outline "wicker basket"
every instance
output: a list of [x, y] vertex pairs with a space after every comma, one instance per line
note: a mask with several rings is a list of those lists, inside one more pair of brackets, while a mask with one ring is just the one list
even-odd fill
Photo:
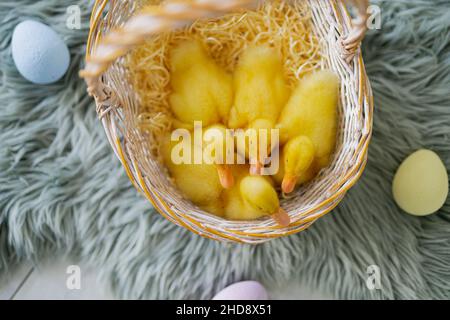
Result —
[[123, 57], [134, 47], [143, 43], [150, 35], [191, 23], [199, 18], [219, 15], [234, 9], [253, 4], [253, 0], [202, 0], [180, 1], [175, 5], [168, 4], [156, 13], [137, 14], [134, 0], [97, 0], [94, 6], [91, 21], [91, 30], [87, 45], [86, 67], [80, 74], [88, 83], [88, 92], [95, 98], [98, 114], [113, 150], [123, 165], [130, 179], [137, 189], [142, 192], [159, 212], [169, 220], [202, 236], [217, 240], [255, 244], [279, 237], [290, 235], [306, 229], [316, 220], [334, 209], [360, 177], [366, 164], [369, 143], [372, 130], [373, 104], [371, 89], [359, 47], [366, 30], [368, 0], [351, 0], [356, 10], [358, 19], [352, 19], [344, 3], [336, 0], [306, 0], [311, 8], [316, 36], [324, 41], [327, 66], [341, 77], [341, 98], [339, 110], [339, 131], [337, 148], [332, 164], [321, 172], [311, 183], [297, 191], [292, 198], [282, 200], [281, 204], [291, 217], [291, 224], [283, 229], [270, 218], [254, 221], [228, 221], [204, 212], [189, 202], [175, 189], [158, 162], [152, 158], [145, 143], [145, 139], [137, 128], [138, 99], [128, 79]]

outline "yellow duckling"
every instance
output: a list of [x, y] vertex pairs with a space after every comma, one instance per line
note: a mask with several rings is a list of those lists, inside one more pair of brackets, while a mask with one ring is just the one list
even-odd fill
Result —
[[[328, 165], [336, 143], [337, 125], [337, 112], [339, 89], [339, 78], [329, 70], [323, 70], [307, 76], [301, 80], [281, 114], [277, 127], [280, 131], [280, 143], [286, 145], [282, 155], [281, 168], [275, 178], [277, 182], [281, 183], [283, 192], [288, 193], [292, 192], [296, 185], [309, 181], [323, 168]], [[308, 143], [305, 138], [309, 139], [312, 144]], [[310, 164], [312, 152], [314, 155]], [[309, 162], [309, 168], [305, 167]]]
[[[282, 58], [276, 51], [268, 46], [261, 45], [249, 47], [242, 55], [234, 73], [234, 88], [235, 92], [234, 103], [231, 109], [228, 123], [229, 127], [234, 129], [243, 128], [251, 130], [257, 129], [273, 129], [282, 109], [288, 100], [290, 92], [284, 76]], [[258, 157], [250, 162], [256, 165], [252, 170], [256, 174], [260, 171], [261, 163], [266, 159], [259, 159], [260, 152], [256, 149], [253, 155], [246, 154], [247, 157]], [[241, 153], [243, 150], [237, 150]], [[259, 141], [260, 137], [255, 140]]]
[[[273, 122], [265, 119], [258, 119], [253, 121], [246, 130], [237, 130], [234, 134], [237, 153], [241, 156], [245, 156], [246, 159], [250, 159], [250, 173], [253, 175], [261, 175], [263, 167], [265, 161], [270, 155], [274, 146], [272, 146], [272, 142], [271, 131], [274, 127]], [[264, 148], [265, 145], [265, 150], [260, 148]]]
[[198, 41], [186, 41], [179, 44], [171, 53], [170, 61], [171, 79], [171, 84], [173, 91], [169, 99], [171, 108], [178, 121], [174, 122], [176, 126], [185, 128], [192, 129], [194, 121], [202, 121], [203, 128], [218, 123], [227, 121], [233, 98], [233, 91], [232, 76], [218, 66], [208, 54]]
[[278, 196], [273, 186], [273, 182], [269, 177], [257, 176], [250, 176], [248, 172], [250, 168], [246, 165], [231, 167], [235, 176], [236, 183], [234, 187], [224, 191], [222, 196], [224, 205], [224, 217], [231, 220], [254, 220], [269, 215], [281, 226], [288, 226], [290, 223], [290, 216], [280, 206]]
[[226, 127], [222, 125], [213, 125], [206, 129], [203, 134], [203, 160], [208, 164], [214, 164], [216, 167], [221, 185], [225, 188], [231, 188], [234, 183], [234, 178], [228, 163], [234, 163], [234, 141], [232, 135], [227, 133]]
[[221, 195], [223, 190], [216, 166], [212, 164], [194, 164], [193, 158], [193, 154], [190, 155], [190, 159], [185, 159], [189, 163], [181, 163], [180, 159], [186, 157], [181, 151], [190, 148], [195, 152], [196, 146], [188, 139], [184, 139], [180, 142], [172, 141], [169, 136], [164, 139], [161, 149], [164, 162], [174, 180], [175, 184], [186, 197], [201, 208], [218, 216], [223, 216], [223, 207], [221, 199]]
[[309, 75], [302, 79], [293, 93], [289, 101], [281, 113], [277, 126], [280, 130], [280, 140], [281, 144], [286, 144], [289, 140], [299, 136], [305, 136], [311, 139], [314, 146], [315, 156], [315, 161], [318, 167], [322, 168], [328, 165], [332, 153], [335, 147], [337, 131], [337, 111], [339, 91], [339, 79], [336, 74], [328, 70], [323, 70]]
[[314, 172], [313, 162], [315, 157], [315, 151], [313, 143], [307, 136], [299, 136], [290, 140], [283, 148], [280, 159], [280, 167], [276, 175], [273, 176], [274, 180], [281, 186], [283, 192], [287, 194], [292, 192], [296, 185], [304, 183], [312, 179]]

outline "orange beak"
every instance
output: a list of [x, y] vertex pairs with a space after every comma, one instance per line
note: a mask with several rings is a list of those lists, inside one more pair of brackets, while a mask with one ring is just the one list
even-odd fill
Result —
[[278, 211], [274, 215], [273, 213], [272, 217], [281, 227], [288, 227], [290, 224], [290, 218], [286, 211], [280, 207]]
[[263, 167], [260, 161], [257, 161], [256, 164], [250, 166], [250, 174], [253, 175], [261, 175]]
[[234, 183], [234, 178], [230, 169], [227, 165], [216, 165], [219, 178], [221, 185], [226, 189], [233, 187]]
[[288, 194], [294, 191], [295, 187], [297, 183], [298, 179], [297, 177], [285, 175], [282, 182], [282, 187], [281, 185], [282, 191], [286, 194]]

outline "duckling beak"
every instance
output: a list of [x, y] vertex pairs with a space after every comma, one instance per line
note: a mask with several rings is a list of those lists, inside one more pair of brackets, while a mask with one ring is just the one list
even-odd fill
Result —
[[296, 185], [298, 180], [298, 178], [294, 176], [285, 175], [282, 182], [282, 191], [286, 194], [288, 194], [294, 191]]
[[226, 165], [216, 165], [219, 178], [221, 185], [226, 189], [228, 189], [234, 186], [234, 178], [232, 174], [231, 169]]
[[251, 165], [250, 168], [250, 174], [253, 175], [261, 175], [263, 167], [260, 161], [259, 160], [255, 162], [257, 163]]
[[286, 211], [280, 207], [276, 213], [272, 215], [272, 218], [282, 227], [288, 227], [290, 224], [290, 218]]

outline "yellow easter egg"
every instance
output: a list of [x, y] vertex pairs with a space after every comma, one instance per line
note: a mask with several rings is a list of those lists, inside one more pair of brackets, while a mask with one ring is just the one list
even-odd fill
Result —
[[393, 195], [395, 200], [399, 207], [409, 214], [417, 216], [425, 216], [436, 212], [443, 206], [447, 198], [449, 189], [448, 176], [446, 169], [442, 161], [435, 152], [428, 150], [418, 150], [405, 159], [396, 172], [393, 182]]

